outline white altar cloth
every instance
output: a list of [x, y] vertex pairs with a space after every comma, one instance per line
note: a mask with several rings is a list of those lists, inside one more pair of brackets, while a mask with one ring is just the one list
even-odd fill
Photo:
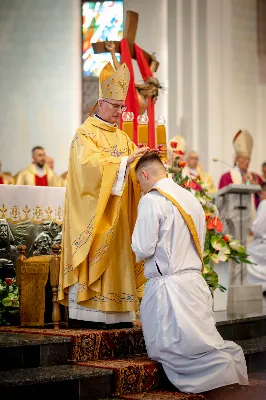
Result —
[[0, 219], [4, 218], [13, 224], [28, 220], [38, 224], [48, 220], [55, 221], [58, 225], [62, 225], [64, 213], [65, 187], [49, 187], [31, 186], [9, 185], [0, 185]]

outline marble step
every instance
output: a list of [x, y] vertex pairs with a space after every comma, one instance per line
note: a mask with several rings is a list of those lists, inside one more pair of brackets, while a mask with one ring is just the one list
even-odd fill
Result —
[[240, 341], [236, 341], [242, 348], [244, 352], [246, 360], [248, 371], [249, 372], [257, 372], [261, 371], [266, 370], [266, 336], [262, 336], [262, 337], [244, 340]]
[[[57, 331], [49, 329], [43, 329], [0, 327], [0, 369], [14, 369], [63, 364], [66, 364], [70, 357], [73, 361], [80, 362], [84, 362], [96, 360], [113, 359], [121, 358], [141, 354], [145, 354], [146, 350], [142, 330], [140, 324], [136, 323], [135, 327], [130, 329], [112, 330], [108, 331], [96, 330], [61, 329]], [[266, 336], [266, 309], [263, 315], [248, 316], [241, 318], [238, 316], [226, 317], [225, 313], [216, 313], [217, 323], [217, 328], [225, 340], [243, 341], [252, 340], [244, 345], [253, 347], [252, 353], [256, 353], [254, 345], [257, 338]], [[11, 359], [9, 347], [13, 347], [12, 352], [13, 356]]]
[[[113, 396], [121, 396], [134, 393], [150, 392], [159, 388], [164, 389], [173, 388], [165, 375], [163, 369], [159, 363], [153, 361], [146, 355], [140, 355], [131, 357], [116, 359], [98, 360], [75, 363], [76, 365], [107, 369], [114, 371], [113, 380]], [[243, 349], [246, 358], [248, 373], [261, 372], [266, 370], [266, 335], [264, 337], [242, 341], [238, 341], [238, 343]]]
[[200, 394], [187, 394], [174, 391], [157, 390], [155, 391], [139, 393], [135, 393], [127, 395], [123, 395], [118, 397], [119, 399], [128, 400], [266, 400], [266, 372], [258, 374], [250, 374], [249, 379], [249, 386], [241, 386], [235, 385], [233, 386], [223, 387]]
[[15, 333], [6, 333], [0, 332], [0, 371], [7, 370], [11, 370], [25, 368], [31, 368], [42, 367], [65, 364], [69, 361], [71, 348], [71, 338], [66, 336], [50, 336], [39, 334]]
[[259, 315], [250, 315], [243, 312], [242, 317], [239, 315], [234, 315], [231, 317], [223, 313], [215, 312], [216, 321], [217, 321], [216, 325], [217, 329], [225, 341], [226, 340], [231, 340], [236, 341], [250, 339], [254, 338], [258, 338], [262, 336], [266, 336], [266, 310], [264, 310], [263, 314]]
[[122, 396], [117, 397], [120, 399], [129, 400], [206, 400], [206, 399], [203, 395], [199, 394], [189, 394], [177, 392], [172, 392], [160, 390], [156, 391], [146, 392], [134, 394]]
[[146, 349], [142, 330], [140, 324], [137, 322], [133, 328], [123, 329], [104, 330], [88, 329], [61, 329], [57, 331], [49, 329], [24, 328], [16, 327], [0, 327], [0, 335], [3, 333], [26, 333], [30, 335], [38, 335], [39, 333], [43, 336], [48, 337], [55, 335], [68, 338], [66, 340], [71, 341], [72, 355], [72, 360], [77, 361], [84, 361], [113, 358], [114, 359], [146, 353]]
[[149, 359], [147, 355], [138, 356], [116, 359], [91, 361], [80, 363], [76, 363], [75, 365], [109, 370], [113, 371], [112, 395], [117, 396], [139, 392], [151, 391], [165, 384], [165, 381], [168, 381], [164, 374], [163, 370], [160, 364]]
[[59, 366], [41, 367], [33, 369], [21, 369], [14, 371], [2, 371], [0, 375], [0, 388], [1, 398], [5, 398], [10, 400], [17, 399], [38, 400], [58, 400], [58, 398], [76, 400], [103, 399], [107, 399], [111, 393], [112, 371], [103, 369], [66, 365]]

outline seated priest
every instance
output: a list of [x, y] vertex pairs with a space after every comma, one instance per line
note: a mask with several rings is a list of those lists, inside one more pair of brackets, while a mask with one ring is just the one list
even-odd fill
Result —
[[188, 154], [186, 159], [187, 163], [185, 169], [188, 173], [192, 179], [194, 178], [202, 182], [206, 188], [208, 194], [212, 194], [216, 192], [216, 188], [212, 178], [203, 168], [199, 163], [199, 157], [198, 153], [194, 151], [190, 151]]
[[49, 168], [46, 164], [46, 156], [44, 148], [40, 146], [37, 146], [32, 149], [32, 162], [27, 168], [20, 172], [16, 180], [17, 185], [42, 186], [50, 186], [54, 187], [58, 186], [58, 179], [53, 170]]
[[[54, 170], [54, 159], [52, 157], [48, 156], [46, 156], [46, 164], [53, 172]], [[66, 185], [66, 178], [65, 178], [61, 175], [62, 176], [57, 176], [57, 186], [60, 187], [65, 187]]]
[[54, 159], [51, 157], [46, 155], [46, 163], [47, 167], [51, 169], [52, 170], [54, 170]]
[[248, 247], [247, 252], [250, 257], [250, 261], [254, 263], [253, 265], [247, 264], [248, 272], [248, 282], [251, 284], [258, 284], [262, 285], [264, 295], [266, 295], [266, 182], [261, 185], [262, 189], [260, 195], [260, 203], [258, 207], [256, 217], [252, 225], [251, 229], [254, 239], [252, 243]]
[[146, 284], [140, 310], [142, 326], [148, 356], [161, 364], [170, 382], [182, 392], [198, 393], [233, 384], [248, 385], [247, 369], [243, 352], [240, 346], [231, 341], [224, 341], [215, 327], [215, 318], [212, 309], [212, 294], [202, 274], [206, 223], [204, 211], [200, 203], [193, 194], [175, 183], [172, 179], [167, 178], [165, 168], [158, 155], [150, 152], [139, 159], [135, 167], [137, 178], [145, 194], [139, 202], [138, 215], [132, 238], [132, 248], [136, 255], [136, 261], [145, 260], [145, 275], [148, 281]]
[[67, 184], [68, 171], [65, 171], [64, 173], [59, 176], [61, 177], [59, 177], [61, 182], [61, 186], [65, 187]]
[[[244, 130], [239, 130], [235, 136], [234, 135], [233, 144], [235, 152], [235, 163], [233, 168], [228, 172], [222, 175], [219, 185], [219, 189], [220, 189], [231, 184], [256, 184], [261, 185], [263, 181], [261, 177], [257, 173], [249, 171], [249, 164], [250, 164], [253, 145], [253, 139], [251, 135], [248, 131]], [[259, 193], [255, 193], [254, 198], [254, 203], [256, 208], [258, 207], [260, 200]]]
[[0, 184], [13, 184], [15, 183], [14, 179], [10, 173], [8, 172], [3, 172], [2, 174], [2, 164], [0, 160]]
[[140, 188], [136, 181], [134, 171], [130, 166], [139, 157], [147, 151], [147, 147], [138, 149], [126, 134], [118, 128], [121, 115], [126, 109], [125, 104], [130, 78], [129, 71], [125, 63], [115, 71], [109, 62], [101, 71], [99, 79], [99, 100], [86, 120], [78, 129], [73, 138], [70, 150], [66, 195], [59, 283], [59, 302], [69, 307], [69, 322], [71, 326], [109, 329], [111, 327], [132, 327], [132, 321], [139, 306], [137, 290], [145, 281], [142, 265], [137, 265], [131, 247], [131, 236], [136, 218], [137, 206], [140, 196]]

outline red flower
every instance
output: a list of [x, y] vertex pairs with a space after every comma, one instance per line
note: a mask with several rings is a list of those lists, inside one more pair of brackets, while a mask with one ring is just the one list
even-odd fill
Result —
[[229, 238], [226, 236], [222, 236], [222, 238], [225, 242], [229, 242]]
[[188, 188], [195, 189], [196, 185], [197, 186], [195, 182], [193, 181], [187, 180], [184, 184], [184, 186]]
[[178, 143], [174, 141], [173, 141], [171, 142], [170, 143], [171, 147], [173, 148], [177, 148]]
[[179, 164], [181, 168], [184, 168], [186, 165], [186, 161], [179, 161]]
[[210, 218], [210, 215], [208, 214], [206, 214], [206, 220], [207, 222]]
[[178, 155], [184, 155], [185, 153], [183, 151], [179, 150], [174, 150], [174, 153]]
[[145, 146], [143, 144], [139, 144], [138, 147], [139, 148], [143, 148]]
[[163, 147], [163, 145], [158, 145], [157, 148], [158, 151], [162, 151]]
[[13, 279], [11, 278], [7, 278], [6, 277], [5, 282], [7, 286], [11, 286], [13, 283]]
[[220, 219], [218, 218], [220, 217], [215, 217], [210, 220], [209, 221], [207, 225], [207, 228], [210, 230], [214, 229], [218, 232], [222, 232], [223, 228], [223, 225]]

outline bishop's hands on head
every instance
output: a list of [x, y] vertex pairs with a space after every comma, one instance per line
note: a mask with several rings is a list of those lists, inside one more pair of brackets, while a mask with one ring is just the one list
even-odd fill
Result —
[[149, 147], [144, 147], [137, 149], [129, 156], [127, 160], [127, 164], [130, 164], [134, 162], [137, 158], [141, 157], [146, 153], [152, 151]]

